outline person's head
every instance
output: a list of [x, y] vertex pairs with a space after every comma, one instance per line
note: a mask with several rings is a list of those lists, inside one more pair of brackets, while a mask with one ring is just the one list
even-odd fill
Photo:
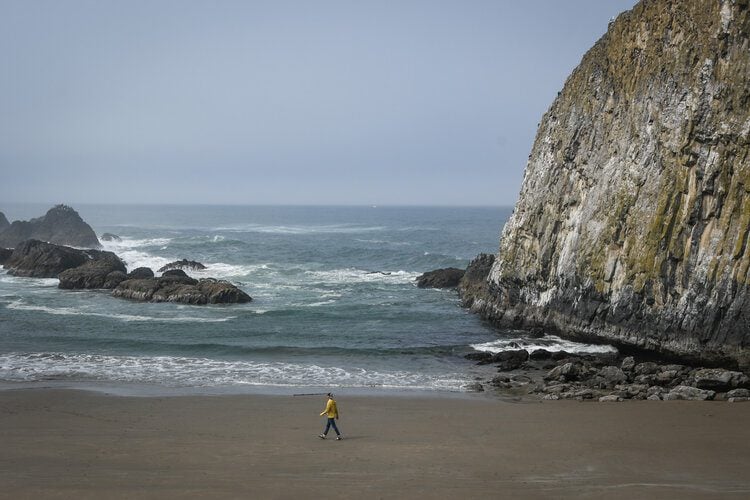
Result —
[[327, 397], [330, 399], [333, 399], [333, 394], [331, 393], [327, 393]]

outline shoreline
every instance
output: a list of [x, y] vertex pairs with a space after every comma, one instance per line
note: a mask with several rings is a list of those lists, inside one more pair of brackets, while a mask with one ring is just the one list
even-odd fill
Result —
[[647, 496], [665, 498], [746, 497], [750, 492], [746, 466], [750, 461], [749, 404], [715, 404], [684, 401], [648, 402], [634, 401], [627, 404], [590, 404], [568, 401], [511, 404], [492, 398], [459, 398], [338, 396], [344, 441], [317, 439], [324, 422], [319, 415], [325, 398], [254, 395], [155, 397], [128, 397], [74, 390], [48, 389], [0, 390], [0, 482], [4, 498], [235, 498], [239, 497], [276, 498], [322, 495], [332, 498], [445, 498], [459, 494], [464, 498], [494, 497], [539, 498], [628, 498]]

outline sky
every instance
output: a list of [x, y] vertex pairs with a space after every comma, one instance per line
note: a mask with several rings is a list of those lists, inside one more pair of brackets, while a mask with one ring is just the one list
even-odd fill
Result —
[[230, 1], [0, 0], [0, 205], [5, 202], [353, 205], [512, 205], [517, 199], [525, 166], [540, 119], [584, 53], [605, 33], [609, 19], [636, 4], [634, 0], [526, 0]]

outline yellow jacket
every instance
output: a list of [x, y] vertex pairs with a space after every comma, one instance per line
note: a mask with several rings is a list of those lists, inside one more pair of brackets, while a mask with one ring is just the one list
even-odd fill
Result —
[[328, 418], [338, 418], [338, 414], [337, 407], [335, 400], [329, 399], [327, 403], [326, 407], [324, 411], [320, 413], [321, 416], [326, 414]]

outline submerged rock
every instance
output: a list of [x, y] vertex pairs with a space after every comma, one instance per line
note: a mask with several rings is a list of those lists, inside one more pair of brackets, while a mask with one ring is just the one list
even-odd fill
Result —
[[464, 275], [464, 270], [456, 268], [444, 268], [427, 272], [416, 278], [418, 288], [453, 288], [457, 287], [461, 279]]
[[26, 221], [15, 221], [0, 232], [0, 247], [6, 247], [13, 248], [27, 240], [34, 239], [60, 245], [87, 248], [97, 248], [101, 246], [94, 231], [87, 223], [83, 221], [78, 213], [70, 207], [65, 205], [56, 205], [47, 212], [44, 216]]
[[515, 328], [548, 327], [568, 338], [591, 339], [668, 354], [699, 363], [750, 368], [750, 270], [749, 220], [750, 150], [748, 90], [750, 83], [748, 40], [750, 13], [746, 1], [680, 2], [642, 1], [611, 24], [606, 34], [585, 55], [541, 121], [527, 166], [519, 200], [503, 231], [498, 256], [489, 275], [487, 290], [464, 300], [494, 324]]

